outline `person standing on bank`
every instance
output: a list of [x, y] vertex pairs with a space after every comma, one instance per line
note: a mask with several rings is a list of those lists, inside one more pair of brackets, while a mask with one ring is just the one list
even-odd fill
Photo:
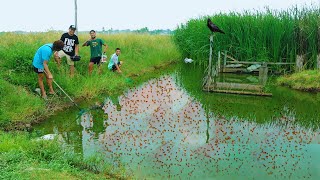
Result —
[[99, 69], [99, 74], [101, 70], [100, 69], [101, 58], [103, 54], [102, 53], [102, 45], [105, 46], [104, 54], [105, 52], [106, 54], [106, 49], [107, 51], [108, 47], [101, 38], [96, 38], [96, 34], [95, 30], [91, 30], [90, 33], [91, 38], [82, 45], [83, 46], [90, 46], [91, 56], [88, 69], [89, 75], [91, 75], [93, 68], [94, 64], [98, 64], [97, 65]]
[[37, 51], [33, 59], [33, 67], [34, 71], [38, 74], [38, 83], [41, 90], [41, 94], [44, 99], [48, 98], [47, 97], [43, 82], [44, 74], [45, 73], [46, 78], [48, 86], [49, 86], [49, 94], [53, 94], [55, 93], [53, 89], [52, 84], [53, 77], [49, 69], [48, 64], [50, 60], [50, 58], [54, 51], [61, 51], [64, 46], [64, 45], [63, 41], [59, 40], [52, 43], [46, 44], [40, 47]]
[[70, 67], [70, 76], [73, 77], [74, 75], [75, 68], [74, 65], [74, 61], [71, 60], [71, 57], [80, 55], [79, 54], [79, 41], [77, 36], [75, 33], [76, 27], [73, 25], [71, 25], [68, 32], [63, 34], [60, 39], [60, 40], [64, 42], [64, 45], [63, 50], [60, 51], [55, 54], [55, 59], [58, 64], [58, 68], [60, 66], [61, 60], [62, 57], [66, 57], [67, 61], [67, 63]]

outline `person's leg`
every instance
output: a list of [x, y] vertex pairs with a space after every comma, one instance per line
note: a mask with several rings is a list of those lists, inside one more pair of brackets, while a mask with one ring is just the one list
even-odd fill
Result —
[[73, 77], [74, 76], [75, 66], [74, 65], [74, 61], [72, 61], [69, 55], [66, 55], [67, 61], [68, 66], [69, 64], [70, 70], [70, 76]]
[[44, 75], [43, 73], [38, 73], [38, 83], [41, 90], [41, 94], [44, 99], [46, 97], [46, 93], [44, 87], [43, 81]]
[[55, 93], [53, 89], [52, 83], [53, 79], [47, 77], [49, 76], [46, 74], [46, 80], [49, 87], [49, 94], [55, 94]]
[[94, 64], [96, 64], [98, 68], [98, 74], [101, 74], [102, 72], [101, 67], [101, 63], [102, 65], [101, 60], [102, 58], [101, 57], [97, 57], [96, 59], [95, 57], [95, 61]]
[[99, 64], [98, 65], [98, 70], [99, 74], [103, 74], [102, 73], [101, 63]]
[[88, 69], [89, 73], [89, 75], [91, 75], [93, 68], [94, 62], [90, 62], [89, 65]]

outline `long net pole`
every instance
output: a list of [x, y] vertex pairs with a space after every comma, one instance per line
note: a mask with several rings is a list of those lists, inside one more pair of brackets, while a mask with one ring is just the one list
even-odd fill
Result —
[[76, 32], [74, 33], [78, 34], [76, 33], [80, 30], [79, 29], [77, 21], [77, 0], [74, 0], [75, 6], [75, 22]]

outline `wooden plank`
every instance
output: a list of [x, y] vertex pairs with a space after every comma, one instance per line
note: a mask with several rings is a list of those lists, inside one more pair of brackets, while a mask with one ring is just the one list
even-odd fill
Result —
[[281, 62], [274, 63], [276, 62], [266, 62], [267, 65], [295, 65], [295, 63], [291, 63]]
[[242, 61], [227, 61], [227, 63], [236, 64], [262, 64], [264, 63], [268, 65], [293, 65], [297, 63], [292, 63], [278, 62], [279, 63], [271, 62], [258, 62]]
[[223, 52], [221, 53], [230, 59], [234, 61], [238, 61], [238, 60], [228, 55], [226, 54], [228, 53], [223, 53]]
[[210, 86], [209, 88], [214, 89], [230, 89], [228, 90], [234, 89], [249, 90], [258, 91], [262, 91], [263, 87], [260, 85], [247, 84], [241, 83], [236, 83], [220, 82], [216, 82], [215, 87], [214, 86]]
[[246, 68], [225, 68], [224, 67], [223, 72], [228, 73], [238, 72], [242, 72], [246, 71]]
[[203, 91], [211, 92], [222, 93], [232, 94], [247, 95], [262, 96], [267, 96], [271, 97], [272, 95], [272, 93], [257, 92], [243, 91], [226, 90], [220, 90], [212, 89], [208, 88], [210, 89], [203, 88]]

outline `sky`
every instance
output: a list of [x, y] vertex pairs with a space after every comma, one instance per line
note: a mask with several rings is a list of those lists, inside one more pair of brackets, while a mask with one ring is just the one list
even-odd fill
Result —
[[[206, 15], [212, 15], [221, 12], [226, 12], [235, 11], [240, 12], [244, 10], [262, 10], [267, 6], [272, 9], [286, 9], [293, 6], [320, 6], [320, 0], [218, 0], [162, 0], [158, 1], [148, 0], [77, 0], [78, 8], [78, 29], [81, 31], [88, 31], [92, 29], [97, 30], [102, 30], [102, 26], [106, 29], [130, 29], [132, 30], [147, 27], [151, 30], [158, 29], [175, 29], [179, 24], [184, 23], [191, 18], [195, 18]], [[17, 31], [15, 30], [30, 31], [68, 30], [69, 26], [75, 22], [74, 4], [74, 0], [0, 0], [0, 31]]]

